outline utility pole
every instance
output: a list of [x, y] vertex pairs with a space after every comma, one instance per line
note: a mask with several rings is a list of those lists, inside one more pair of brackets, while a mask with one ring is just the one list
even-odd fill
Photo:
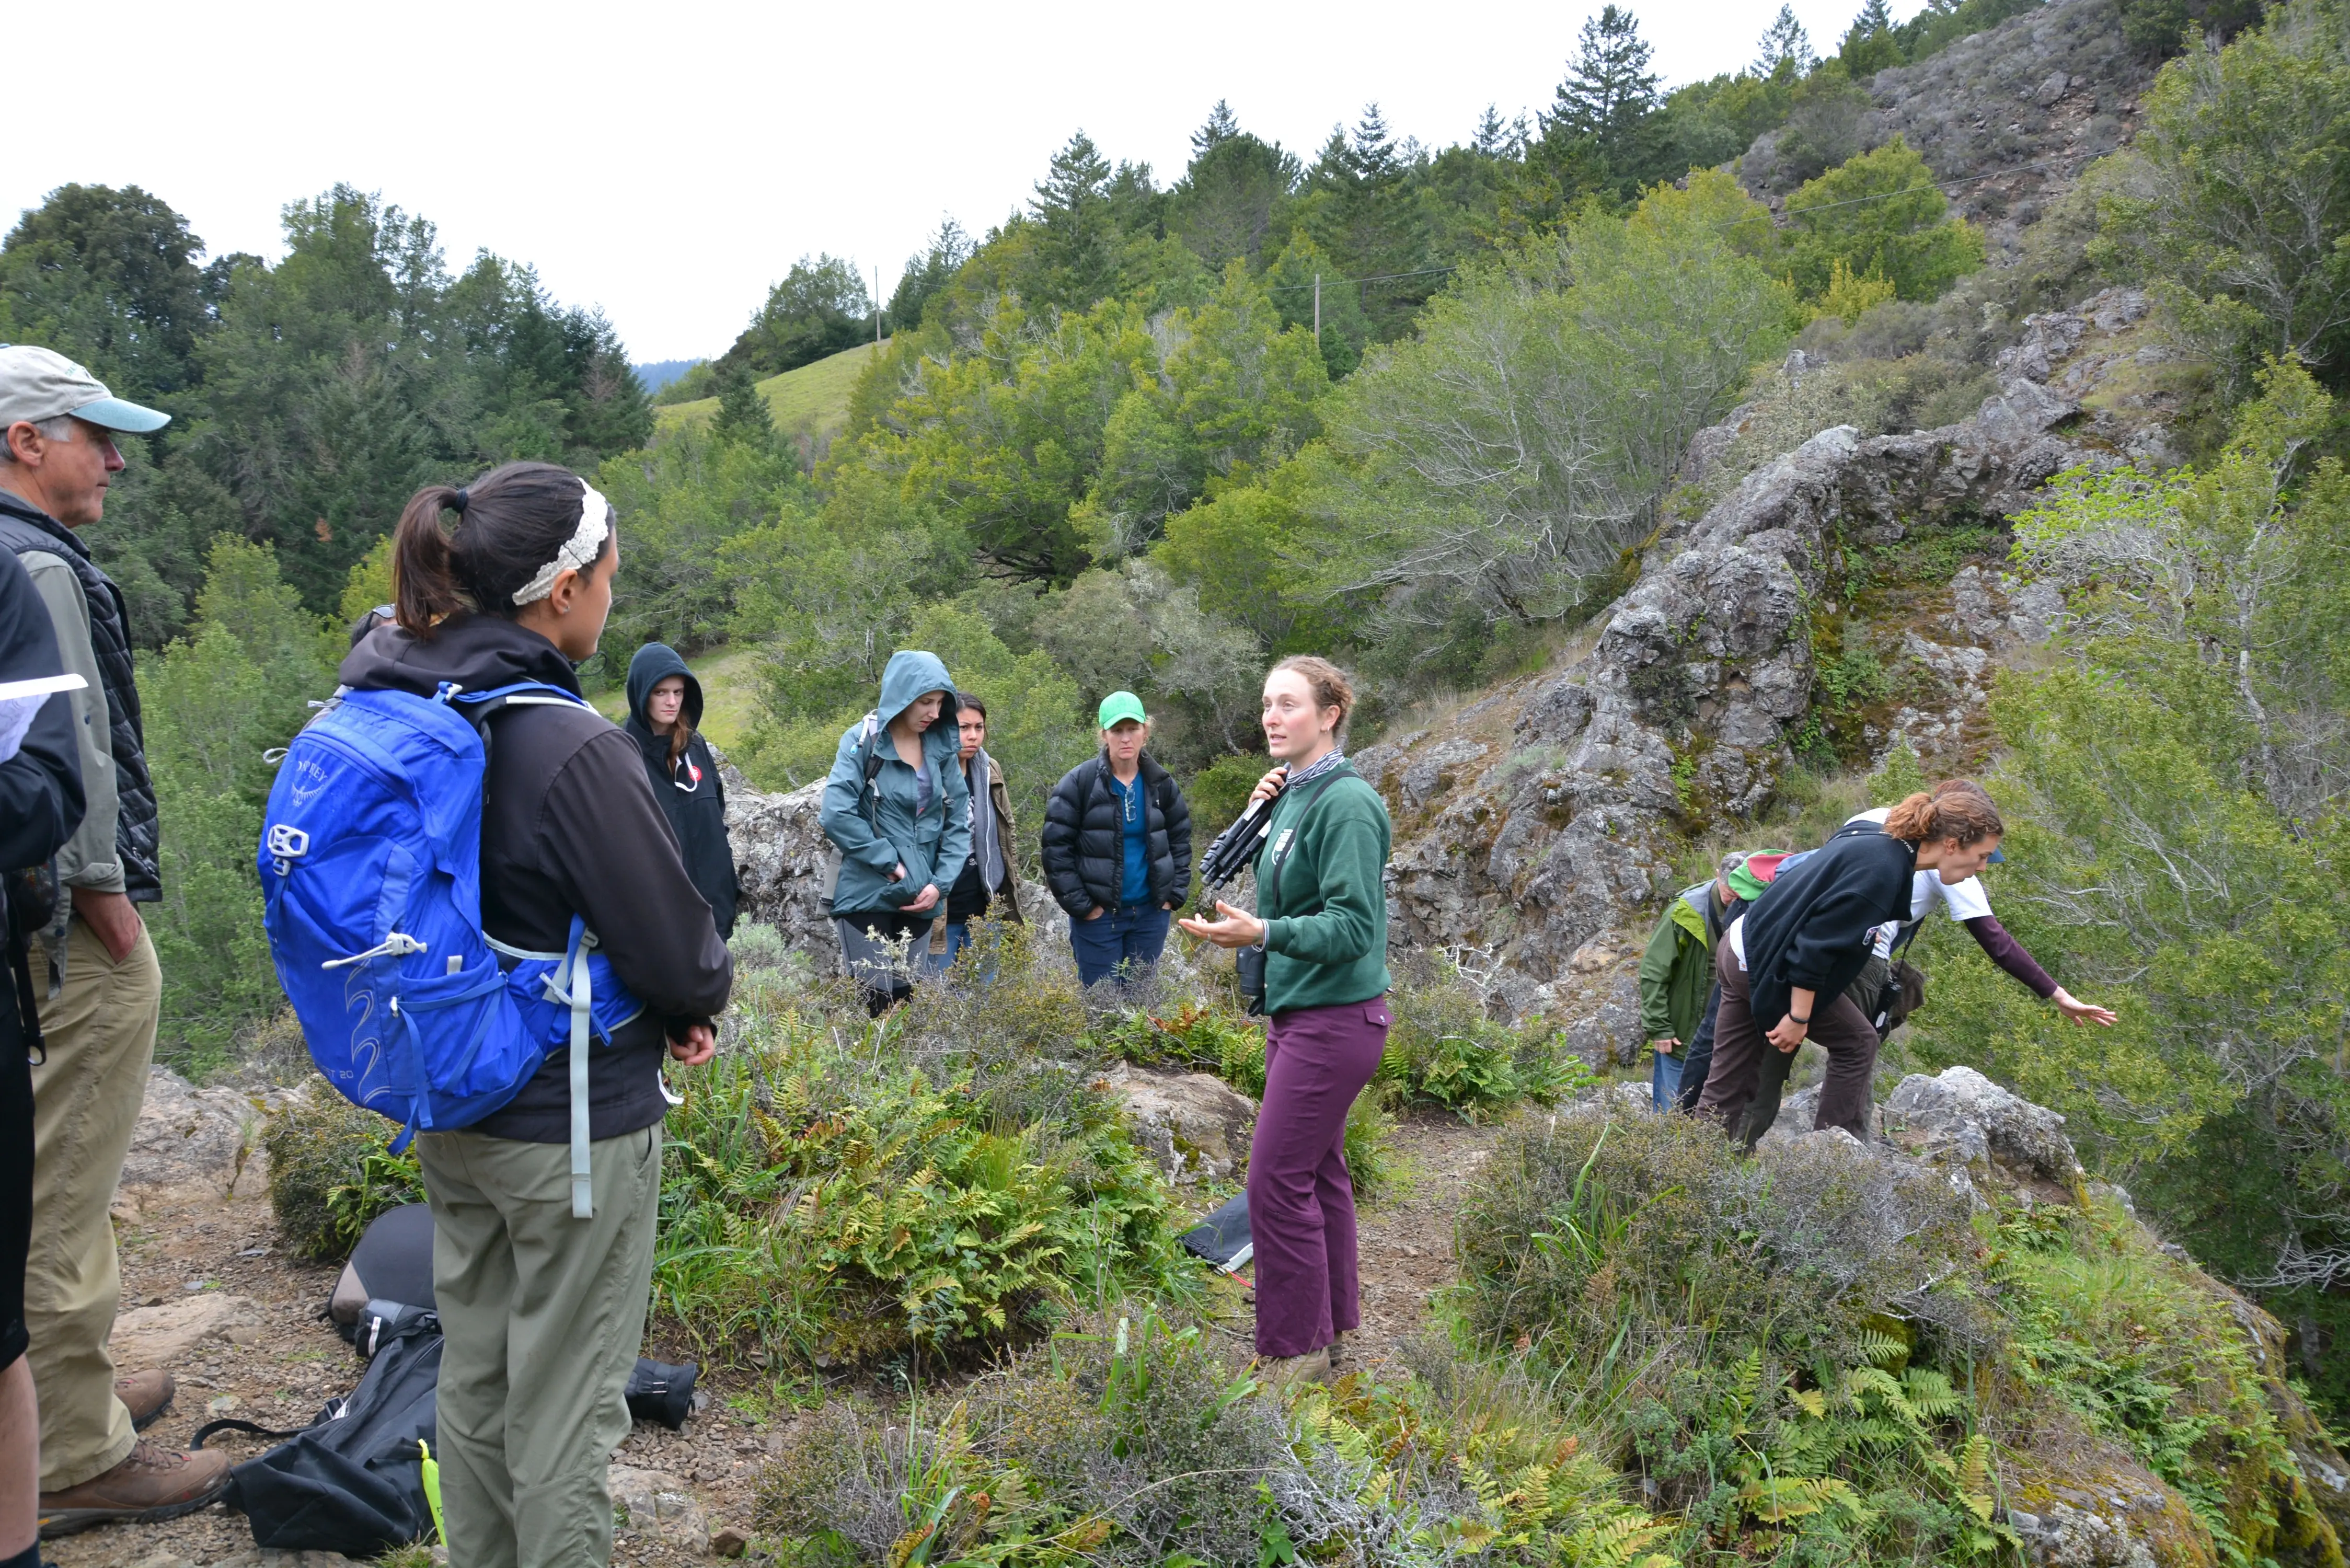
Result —
[[1314, 277], [1314, 336], [1318, 349], [1321, 335], [1321, 278], [1318, 271]]

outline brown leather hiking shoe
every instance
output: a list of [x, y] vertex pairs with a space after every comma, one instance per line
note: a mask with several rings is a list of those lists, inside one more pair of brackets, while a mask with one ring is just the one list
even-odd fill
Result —
[[1258, 1383], [1270, 1389], [1285, 1390], [1297, 1385], [1327, 1383], [1331, 1376], [1331, 1365], [1326, 1348], [1295, 1357], [1257, 1357], [1253, 1368]]
[[175, 1380], [166, 1372], [150, 1369], [130, 1373], [117, 1378], [114, 1384], [115, 1395], [130, 1412], [135, 1430], [142, 1430], [161, 1416], [172, 1401], [176, 1389]]
[[229, 1481], [231, 1461], [226, 1454], [210, 1451], [177, 1452], [140, 1438], [124, 1461], [101, 1475], [64, 1490], [40, 1493], [38, 1503], [38, 1531], [43, 1539], [71, 1533], [99, 1523], [118, 1521], [154, 1521], [173, 1518], [205, 1507], [216, 1499]]

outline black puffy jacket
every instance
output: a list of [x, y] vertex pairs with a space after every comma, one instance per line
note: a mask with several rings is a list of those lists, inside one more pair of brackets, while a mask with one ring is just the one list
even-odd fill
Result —
[[[1042, 855], [1047, 884], [1055, 900], [1074, 918], [1084, 919], [1097, 907], [1114, 911], [1120, 908], [1125, 858], [1122, 815], [1105, 753], [1072, 769], [1055, 785], [1048, 799], [1042, 837]], [[1189, 805], [1174, 779], [1144, 753], [1139, 760], [1140, 777], [1145, 785], [1146, 846], [1149, 880], [1149, 905], [1180, 903], [1189, 892], [1191, 836]]]

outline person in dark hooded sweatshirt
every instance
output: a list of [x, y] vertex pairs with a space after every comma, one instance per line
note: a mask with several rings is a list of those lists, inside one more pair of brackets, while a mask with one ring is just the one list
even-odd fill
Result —
[[653, 792], [676, 837], [687, 875], [710, 906], [720, 937], [731, 938], [738, 900], [737, 872], [725, 824], [724, 795], [713, 755], [699, 731], [705, 702], [700, 683], [679, 655], [665, 644], [649, 643], [631, 659], [627, 683], [629, 715], [625, 728], [639, 748]]
[[831, 907], [848, 972], [858, 980], [875, 1015], [909, 993], [914, 975], [943, 970], [949, 960], [944, 903], [972, 851], [970, 794], [962, 765], [957, 693], [944, 663], [929, 651], [899, 650], [885, 666], [879, 705], [844, 732], [821, 799], [820, 826], [842, 857]]
[[1741, 1137], [1766, 1050], [1792, 1056], [1807, 1038], [1818, 1041], [1829, 1055], [1814, 1129], [1840, 1127], [1864, 1141], [1869, 1137], [1870, 1087], [1879, 1039], [1875, 1024], [1846, 992], [1874, 952], [1881, 924], [1908, 919], [1916, 874], [1933, 871], [1950, 885], [1978, 874], [1999, 846], [2004, 826], [1990, 797], [1978, 792], [1914, 793], [1891, 809], [1883, 824], [1857, 820], [1779, 875], [1721, 940], [1715, 967], [1721, 988], [1712, 1060], [1698, 1114], [1721, 1121], [1731, 1137]]
[[[592, 1052], [588, 1071], [592, 1219], [575, 1219], [570, 1198], [568, 1050], [557, 1049], [505, 1107], [463, 1130], [421, 1132], [415, 1146], [434, 1220], [434, 1283], [444, 1337], [435, 1443], [451, 1560], [504, 1568], [570, 1568], [610, 1560], [613, 1521], [606, 1466], [631, 1425], [623, 1393], [641, 1342], [651, 1274], [665, 1111], [664, 1057], [700, 1065], [715, 1053], [712, 1021], [729, 1000], [732, 961], [650, 787], [637, 744], [584, 702], [510, 707], [491, 718], [480, 856], [483, 927], [495, 944], [532, 951], [562, 951], [577, 914], [643, 1010]], [[574, 665], [594, 655], [610, 605], [619, 551], [610, 504], [575, 473], [546, 463], [512, 462], [460, 489], [429, 485], [409, 502], [393, 535], [396, 621], [367, 632], [339, 669], [346, 687], [433, 695], [448, 685], [474, 692], [530, 680], [579, 695]]]

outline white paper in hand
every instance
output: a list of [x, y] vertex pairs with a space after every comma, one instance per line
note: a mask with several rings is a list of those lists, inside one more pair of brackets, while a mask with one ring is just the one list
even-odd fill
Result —
[[85, 689], [88, 681], [78, 673], [67, 673], [22, 680], [0, 682], [0, 764], [13, 759], [37, 712], [52, 694]]

